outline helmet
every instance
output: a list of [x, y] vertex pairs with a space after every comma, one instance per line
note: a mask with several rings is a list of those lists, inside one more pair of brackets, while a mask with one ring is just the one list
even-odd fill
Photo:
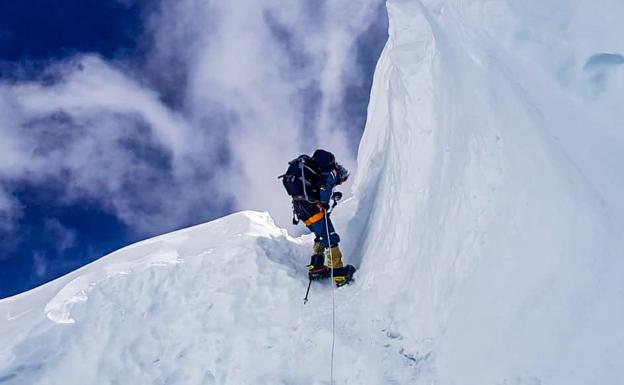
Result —
[[335, 168], [339, 181], [338, 185], [343, 183], [347, 180], [349, 176], [349, 172], [346, 168], [339, 164], [336, 164]]

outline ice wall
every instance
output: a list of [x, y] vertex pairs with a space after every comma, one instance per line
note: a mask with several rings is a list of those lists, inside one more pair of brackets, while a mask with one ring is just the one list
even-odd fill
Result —
[[617, 166], [624, 160], [623, 103], [624, 68], [620, 68], [623, 45], [617, 14], [623, 15], [624, 4], [613, 1], [592, 2], [540, 1], [389, 1], [390, 37], [376, 69], [367, 125], [358, 153], [359, 172], [355, 182], [354, 217], [348, 223], [350, 234], [358, 239], [349, 245], [349, 251], [362, 259], [360, 278], [366, 290], [372, 291], [408, 340], [434, 352], [435, 378], [440, 384], [616, 384], [624, 372], [616, 363], [624, 354], [624, 333], [619, 325], [623, 316], [622, 241], [624, 179]]

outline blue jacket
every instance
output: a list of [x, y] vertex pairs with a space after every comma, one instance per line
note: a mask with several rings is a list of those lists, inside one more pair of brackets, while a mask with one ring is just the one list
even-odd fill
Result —
[[338, 183], [338, 179], [337, 175], [335, 171], [325, 173], [321, 174], [320, 183], [320, 202], [324, 204], [329, 204], [332, 194], [333, 189]]

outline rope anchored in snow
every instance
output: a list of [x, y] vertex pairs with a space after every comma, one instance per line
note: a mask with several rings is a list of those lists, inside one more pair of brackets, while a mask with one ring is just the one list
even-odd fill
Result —
[[[330, 234], [328, 224], [329, 217], [329, 213], [325, 210], [325, 220], [327, 236], [328, 243], [330, 247], [329, 250], [329, 256], [332, 263], [330, 270], [331, 270], [332, 290], [332, 340], [331, 347], [330, 380], [330, 385], [333, 385], [333, 378], [334, 358], [335, 336], [335, 296], [334, 273], [334, 262], [330, 240]], [[334, 204], [333, 202], [332, 209], [336, 206], [338, 200], [334, 199]]]
[[[334, 356], [335, 344], [335, 294], [334, 275], [333, 256], [332, 249], [330, 246], [329, 251], [329, 257], [332, 262], [332, 266], [330, 268], [332, 284], [332, 339], [331, 346], [330, 369], [330, 385], [333, 385]], [[328, 223], [329, 216], [338, 203], [338, 202], [342, 197], [342, 193], [336, 191], [332, 196], [333, 203], [329, 210], [324, 211], [326, 230], [328, 243], [329, 243], [330, 235]], [[312, 281], [312, 278], [310, 277], [304, 301], [305, 305], [308, 301], [308, 297]]]

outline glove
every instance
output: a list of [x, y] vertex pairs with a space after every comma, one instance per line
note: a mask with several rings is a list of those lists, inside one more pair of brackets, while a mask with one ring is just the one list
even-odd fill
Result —
[[337, 191], [335, 192], [333, 192], [331, 199], [337, 202], [340, 201], [343, 195], [341, 192]]

